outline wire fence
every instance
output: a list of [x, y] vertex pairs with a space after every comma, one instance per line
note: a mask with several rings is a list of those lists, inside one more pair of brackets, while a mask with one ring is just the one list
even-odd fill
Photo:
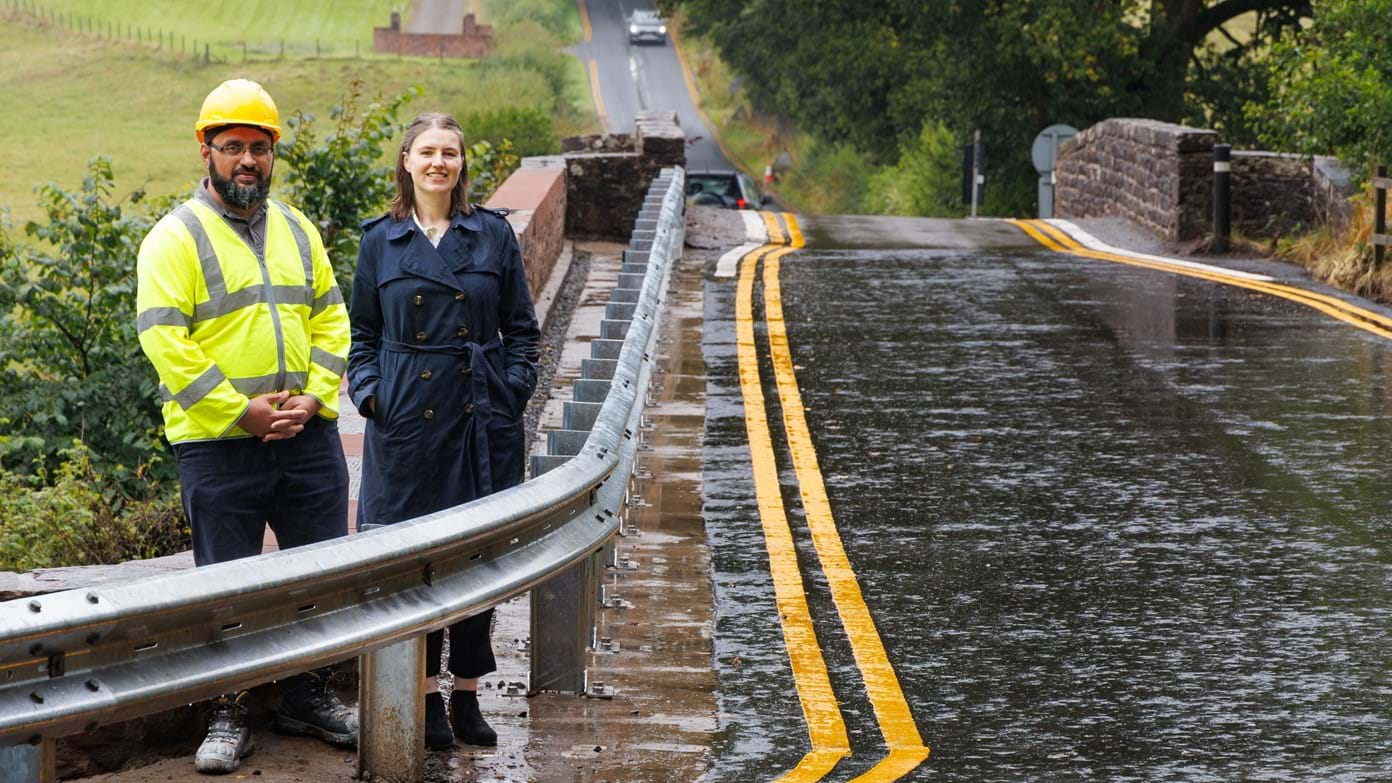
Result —
[[268, 61], [289, 59], [350, 58], [357, 59], [373, 54], [371, 46], [364, 47], [360, 41], [354, 41], [350, 55], [347, 47], [317, 40], [310, 42], [280, 39], [269, 41], [212, 41], [157, 27], [60, 10], [35, 0], [0, 0], [0, 11], [6, 11], [11, 19], [68, 33], [107, 41], [134, 44], [201, 63]]

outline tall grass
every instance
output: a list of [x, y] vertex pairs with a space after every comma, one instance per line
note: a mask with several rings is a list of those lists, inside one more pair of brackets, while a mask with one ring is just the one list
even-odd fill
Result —
[[1308, 269], [1315, 279], [1335, 287], [1381, 302], [1392, 302], [1392, 257], [1385, 259], [1381, 267], [1376, 265], [1373, 248], [1370, 241], [1374, 225], [1374, 201], [1371, 188], [1353, 201], [1353, 212], [1348, 224], [1342, 231], [1328, 224], [1307, 235], [1277, 241], [1276, 254], [1300, 264]]

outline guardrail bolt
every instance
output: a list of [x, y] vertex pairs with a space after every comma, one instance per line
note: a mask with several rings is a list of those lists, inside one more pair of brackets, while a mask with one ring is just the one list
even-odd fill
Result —
[[433, 586], [433, 579], [435, 574], [435, 570], [432, 564], [427, 563], [423, 570], [422, 576], [424, 583], [428, 586]]
[[94, 604], [99, 603], [99, 597], [95, 592], [90, 592], [86, 594], [86, 599], [89, 603]]
[[99, 633], [93, 632], [86, 637], [86, 643], [89, 645], [94, 645], [98, 643], [101, 637]]
[[42, 604], [38, 601], [29, 601], [28, 606], [31, 612], [38, 613], [42, 611]]
[[30, 695], [32, 701], [37, 704], [43, 704], [45, 700], [42, 694], [37, 691], [33, 691]]
[[34, 657], [40, 657], [43, 653], [43, 647], [42, 643], [36, 643], [29, 648], [29, 654]]
[[92, 692], [96, 692], [100, 691], [100, 684], [96, 680], [92, 679], [88, 679], [85, 683], [86, 687]]

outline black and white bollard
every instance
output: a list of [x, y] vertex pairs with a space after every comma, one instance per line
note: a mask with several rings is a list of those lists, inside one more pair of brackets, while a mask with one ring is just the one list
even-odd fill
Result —
[[1217, 143], [1214, 147], [1213, 223], [1214, 230], [1213, 253], [1228, 253], [1231, 231], [1231, 145]]

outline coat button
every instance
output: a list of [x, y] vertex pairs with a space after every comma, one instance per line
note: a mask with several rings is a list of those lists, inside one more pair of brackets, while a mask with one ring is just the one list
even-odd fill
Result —
[[461, 368], [461, 375], [469, 376], [472, 372], [472, 368], [469, 366], [465, 366]]
[[419, 343], [424, 343], [427, 338], [427, 333], [423, 331], [418, 331], [416, 334], [416, 338]]
[[421, 372], [420, 377], [423, 379], [427, 380], [431, 378], [434, 372], [428, 369]]
[[465, 298], [465, 294], [462, 292], [457, 292], [454, 297], [456, 301], [463, 301]]
[[423, 417], [428, 420], [433, 419], [434, 415], [433, 409], [426, 409], [423, 413]]
[[462, 338], [467, 338], [469, 335], [469, 329], [466, 327], [462, 327], [458, 330], [457, 335]]
[[464, 408], [465, 414], [472, 414], [474, 410], [474, 403], [467, 403]]
[[421, 305], [423, 301], [423, 297], [418, 294], [413, 297], [413, 304], [417, 306]]

